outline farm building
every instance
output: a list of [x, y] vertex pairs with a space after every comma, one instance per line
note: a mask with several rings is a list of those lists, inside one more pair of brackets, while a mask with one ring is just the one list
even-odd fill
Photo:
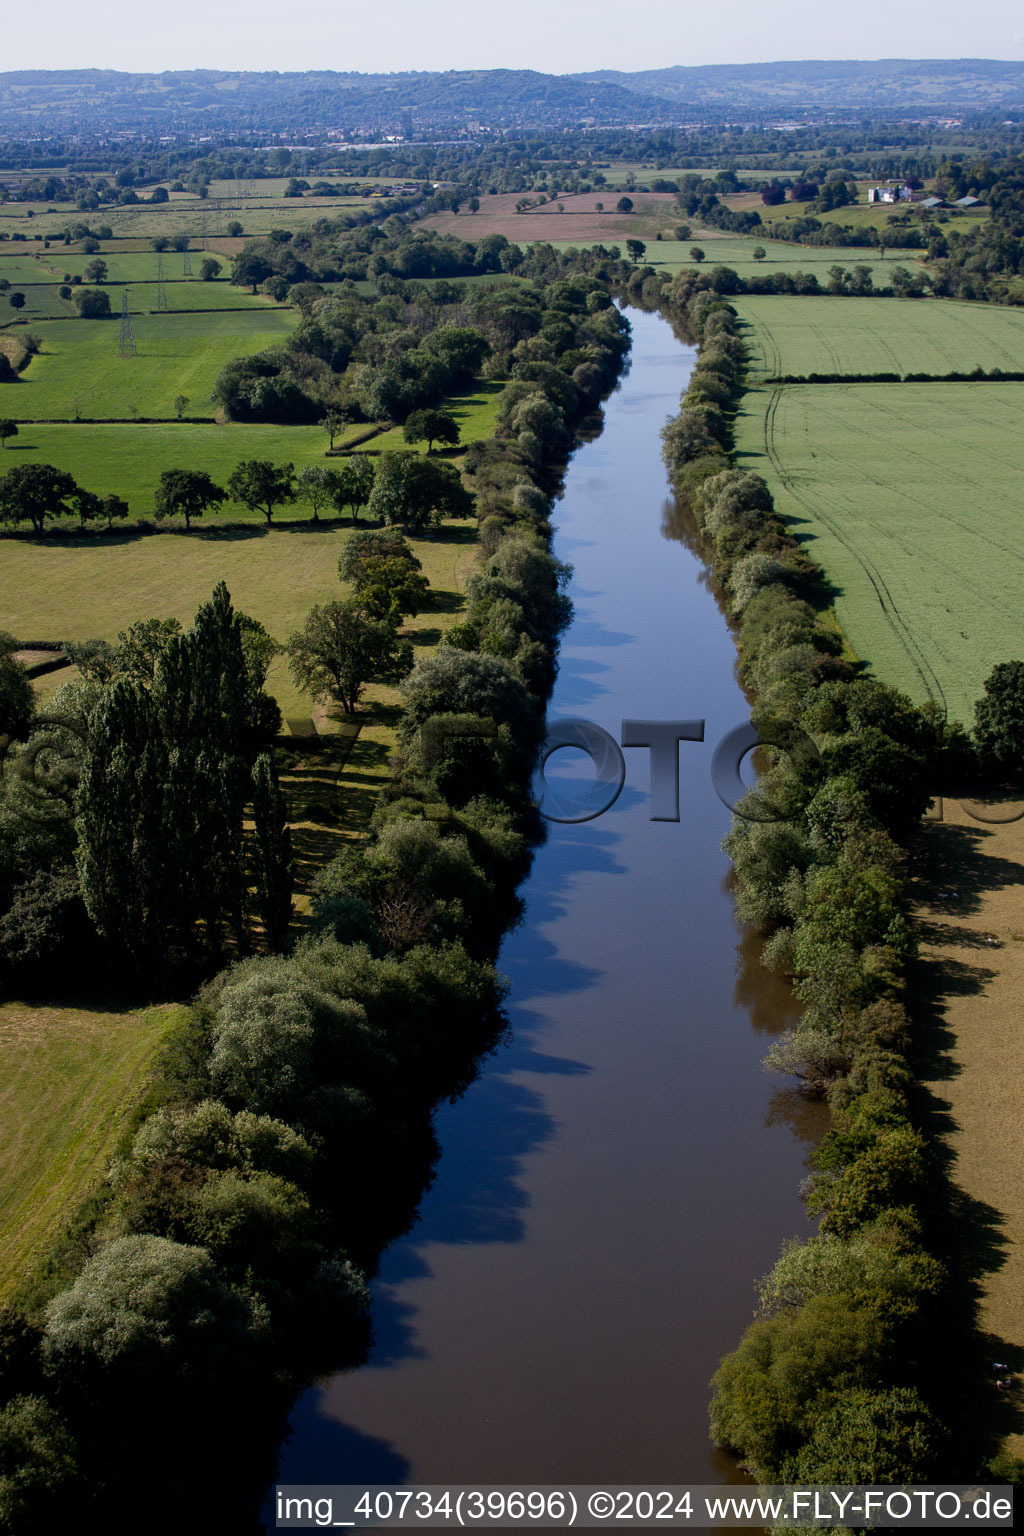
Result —
[[868, 204], [894, 204], [901, 201], [909, 201], [912, 196], [911, 188], [901, 183], [890, 183], [883, 186], [869, 187], [867, 195]]

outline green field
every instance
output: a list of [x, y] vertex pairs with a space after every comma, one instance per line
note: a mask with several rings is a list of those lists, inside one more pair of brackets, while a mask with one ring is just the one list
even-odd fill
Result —
[[0, 1051], [4, 1065], [0, 1100], [0, 1302], [20, 1286], [58, 1238], [65, 1218], [99, 1183], [160, 1048], [184, 1010], [168, 1005], [131, 1012], [32, 1006], [11, 1002], [0, 1005]]
[[[127, 500], [133, 515], [150, 516], [159, 477], [166, 468], [185, 467], [204, 470], [221, 486], [241, 459], [259, 457], [278, 462], [290, 461], [299, 469], [310, 463], [325, 463], [326, 436], [317, 426], [281, 426], [239, 423], [200, 425], [172, 422], [153, 424], [84, 424], [62, 423], [25, 424], [0, 453], [0, 471], [28, 461], [39, 461], [69, 471], [84, 488], [101, 495], [112, 491]], [[229, 502], [224, 504], [224, 515], [243, 516], [262, 523], [263, 518]], [[279, 514], [290, 518], [307, 516], [305, 504], [298, 503]], [[218, 519], [212, 515], [208, 520], [211, 527]]]
[[[318, 426], [286, 426], [240, 423], [200, 425], [170, 421], [154, 423], [23, 423], [18, 434], [0, 452], [0, 473], [21, 463], [40, 461], [70, 472], [81, 486], [98, 494], [115, 493], [127, 500], [134, 516], [150, 516], [161, 472], [181, 466], [204, 470], [221, 486], [241, 460], [254, 457], [293, 463], [298, 470], [309, 464], [331, 464], [325, 457], [328, 439]], [[502, 383], [484, 382], [475, 391], [448, 398], [443, 404], [459, 421], [462, 447], [492, 434]], [[354, 450], [375, 453], [385, 449], [410, 450], [399, 427], [371, 438]], [[207, 526], [214, 526], [221, 515], [262, 523], [262, 515], [227, 501], [221, 514], [210, 516]], [[280, 510], [279, 517], [305, 519], [310, 515], [306, 503], [298, 502]], [[366, 432], [365, 424], [355, 424], [336, 439], [336, 447]], [[208, 408], [202, 400], [190, 401], [185, 414], [201, 415]], [[416, 451], [426, 452], [426, 444], [420, 443]]]
[[[116, 237], [146, 237], [188, 231], [198, 238], [202, 232], [204, 217], [208, 236], [224, 233], [228, 222], [236, 219], [243, 224], [246, 235], [265, 233], [278, 226], [293, 229], [306, 227], [318, 218], [369, 207], [374, 199], [362, 197], [305, 197], [290, 199], [268, 195], [237, 198], [232, 182], [225, 197], [202, 200], [190, 193], [172, 193], [167, 203], [103, 207], [85, 218], [92, 226], [109, 225]], [[10, 203], [0, 206], [0, 233], [21, 233], [34, 241], [36, 237], [53, 239], [61, 238], [67, 224], [79, 222], [84, 218], [73, 204]], [[264, 181], [256, 187], [272, 185]]]
[[[269, 530], [256, 524], [219, 528], [212, 519], [187, 536], [169, 533], [149, 537], [130, 533], [97, 542], [4, 540], [0, 580], [0, 608], [4, 625], [21, 640], [112, 638], [134, 620], [170, 615], [187, 624], [220, 579], [226, 581], [236, 606], [262, 621], [274, 637], [284, 642], [312, 605], [343, 596], [336, 565], [351, 528], [332, 525]], [[436, 536], [411, 540], [432, 587], [443, 595], [439, 609], [425, 612], [412, 622], [412, 628], [428, 633], [453, 620], [475, 544], [471, 525], [445, 524]], [[297, 691], [284, 661], [277, 659], [268, 684], [287, 718], [310, 715], [310, 699]], [[67, 674], [58, 672], [46, 679], [57, 687]]]
[[[887, 286], [892, 267], [900, 263], [889, 252], [883, 262], [872, 248], [807, 246], [792, 242], [772, 241], [765, 238], [734, 236], [694, 237], [685, 241], [647, 239], [643, 264], [671, 272], [697, 266], [689, 254], [695, 245], [705, 252], [704, 267], [724, 265], [734, 269], [744, 278], [776, 272], [814, 272], [822, 284], [827, 283], [827, 269], [835, 263], [850, 268], [857, 264], [871, 267], [874, 283]], [[575, 245], [587, 246], [598, 242], [585, 240], [575, 242], [561, 241], [553, 242], [559, 249], [568, 249]], [[898, 253], [904, 265], [915, 266], [916, 251]], [[762, 261], [754, 261], [753, 251], [760, 244], [767, 253]], [[610, 233], [602, 243], [616, 243]], [[624, 238], [617, 242], [624, 251]]]
[[[766, 386], [744, 396], [735, 429], [739, 464], [766, 476], [779, 508], [837, 589], [836, 615], [855, 652], [878, 676], [920, 700], [931, 696], [947, 706], [950, 718], [973, 722], [973, 704], [994, 664], [1020, 655], [1020, 616], [1024, 595], [1024, 545], [1020, 537], [1020, 488], [1024, 478], [1024, 384]], [[1007, 321], [1007, 311], [970, 310]]]
[[42, 333], [43, 353], [32, 360], [18, 381], [0, 384], [0, 415], [17, 420], [74, 418], [76, 408], [81, 417], [128, 418], [134, 407], [140, 416], [172, 418], [174, 397], [180, 392], [191, 398], [190, 415], [214, 416], [210, 395], [221, 369], [233, 358], [264, 349], [284, 339], [296, 323], [297, 313], [289, 309], [203, 315], [200, 321], [189, 315], [150, 315], [134, 319], [136, 358], [118, 356], [119, 319], [92, 321], [78, 319], [48, 323]]
[[1024, 312], [1000, 306], [942, 301], [820, 297], [740, 297], [733, 302], [746, 327], [745, 337], [751, 349], [752, 375], [761, 378], [815, 373], [916, 372], [943, 374], [952, 371], [969, 371], [976, 366], [1024, 371]]
[[26, 304], [18, 311], [8, 307], [0, 296], [0, 326], [8, 328], [42, 319], [47, 320], [77, 318], [78, 312], [72, 300], [63, 300], [58, 293], [58, 285], [52, 280], [47, 283], [22, 284], [19, 291], [25, 295]]

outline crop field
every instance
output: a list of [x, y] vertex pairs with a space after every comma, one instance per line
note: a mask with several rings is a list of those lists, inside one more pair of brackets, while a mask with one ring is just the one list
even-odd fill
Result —
[[1015, 309], [983, 304], [883, 298], [756, 296], [733, 300], [747, 328], [745, 335], [751, 350], [754, 376], [805, 375], [812, 373], [921, 372], [936, 374], [982, 368], [1024, 372], [1024, 313]]
[[42, 332], [43, 352], [31, 361], [18, 381], [0, 384], [0, 415], [19, 421], [50, 418], [71, 419], [76, 415], [114, 419], [131, 417], [133, 408], [140, 416], [173, 417], [173, 398], [180, 393], [190, 396], [190, 414], [214, 416], [210, 394], [222, 368], [230, 359], [261, 350], [282, 340], [296, 324], [297, 312], [289, 310], [205, 314], [200, 321], [189, 315], [149, 315], [134, 319], [136, 358], [118, 356], [119, 319], [53, 321]]
[[162, 1006], [129, 1012], [7, 1003], [0, 1006], [0, 1051], [4, 1065], [0, 1097], [0, 1302], [12, 1294], [58, 1238], [64, 1218], [96, 1187], [125, 1128], [132, 1107], [163, 1044], [184, 1010], [177, 1006]]
[[658, 228], [667, 229], [681, 217], [673, 194], [629, 193], [635, 207], [631, 213], [617, 213], [615, 206], [623, 190], [613, 187], [586, 194], [567, 194], [522, 213], [516, 213], [516, 204], [523, 196], [535, 200], [540, 193], [507, 193], [483, 196], [478, 213], [464, 209], [458, 215], [448, 212], [434, 214], [423, 220], [422, 227], [453, 234], [466, 241], [475, 241], [490, 233], [503, 234], [512, 242], [524, 245], [534, 242], [604, 243], [609, 245], [633, 237], [652, 239]]
[[810, 385], [757, 388], [744, 397], [735, 429], [740, 465], [766, 476], [780, 510], [835, 585], [837, 617], [854, 651], [876, 675], [920, 701], [931, 697], [946, 705], [950, 718], [973, 722], [973, 706], [994, 664], [1019, 655], [1020, 612], [1024, 601], [1024, 545], [1020, 537], [1020, 487], [1024, 479], [1024, 384]]
[[[754, 237], [695, 235], [685, 241], [667, 239], [648, 241], [643, 264], [672, 272], [681, 268], [698, 266], [690, 254], [695, 245], [704, 252], [703, 266], [725, 265], [735, 270], [744, 278], [781, 272], [814, 273], [823, 285], [827, 282], [828, 267], [837, 264], [850, 268], [856, 265], [866, 265], [871, 269], [874, 282], [880, 286], [888, 286], [891, 269], [900, 263], [889, 252], [883, 262], [873, 248], [851, 247], [818, 247]], [[914, 266], [917, 251], [899, 252], [903, 265]], [[765, 257], [759, 261], [754, 259], [753, 252], [759, 245], [766, 251]], [[565, 250], [580, 241], [558, 241], [555, 245]], [[623, 244], [623, 239], [603, 242]]]

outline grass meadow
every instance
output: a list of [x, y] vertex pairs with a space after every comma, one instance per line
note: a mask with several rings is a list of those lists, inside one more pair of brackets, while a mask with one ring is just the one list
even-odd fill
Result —
[[746, 329], [753, 378], [813, 373], [920, 372], [939, 374], [982, 367], [1024, 372], [1024, 311], [999, 306], [941, 301], [821, 297], [753, 296], [733, 300]]
[[[703, 267], [723, 265], [733, 269], [744, 278], [781, 272], [814, 273], [823, 285], [827, 282], [827, 269], [835, 263], [850, 268], [856, 265], [869, 266], [877, 286], [888, 286], [890, 271], [899, 261], [912, 267], [917, 252], [899, 252], [899, 260], [888, 252], [883, 262], [872, 248], [850, 247], [818, 247], [745, 236], [695, 235], [685, 241], [647, 239], [643, 264], [670, 272], [698, 266], [689, 253], [695, 245], [705, 252]], [[619, 245], [623, 252], [625, 236], [611, 229], [601, 243]], [[595, 241], [553, 241], [557, 248], [567, 249]], [[761, 245], [767, 254], [763, 260], [754, 260], [753, 250]]]
[[[756, 388], [744, 397], [736, 424], [738, 462], [768, 479], [780, 511], [834, 584], [836, 616], [855, 653], [875, 674], [920, 701], [931, 697], [946, 705], [950, 718], [973, 722], [973, 706], [994, 664], [1016, 657], [1024, 586], [1024, 548], [1020, 536], [1020, 487], [1024, 477], [1024, 384], [798, 385]], [[988, 314], [1004, 323], [1016, 317], [1005, 311], [972, 309], [971, 315]]]
[[289, 309], [202, 315], [154, 315], [136, 317], [133, 322], [137, 356], [118, 356], [119, 322], [116, 315], [109, 319], [55, 321], [42, 331], [43, 352], [32, 360], [18, 381], [0, 384], [0, 415], [20, 421], [38, 419], [74, 419], [76, 411], [82, 416], [108, 419], [129, 418], [133, 409], [141, 416], [173, 418], [175, 397], [179, 392], [190, 397], [190, 415], [214, 417], [210, 395], [221, 370], [230, 359], [267, 348], [287, 336], [297, 321], [297, 312]]
[[157, 1055], [184, 1011], [175, 1005], [125, 1012], [8, 1002], [0, 1005], [0, 1054], [4, 1063], [0, 1084], [0, 1303], [15, 1293], [58, 1238], [69, 1213], [97, 1186], [127, 1124]]
[[[0, 608], [4, 625], [21, 640], [111, 639], [134, 621], [149, 617], [176, 617], [186, 625], [217, 583], [225, 580], [236, 606], [260, 620], [277, 640], [285, 642], [311, 606], [343, 597], [336, 564], [353, 528], [348, 523], [304, 524], [269, 530], [255, 523], [220, 526], [209, 520], [188, 535], [168, 532], [152, 536], [131, 532], [85, 541], [65, 537], [5, 541], [0, 569]], [[409, 624], [424, 643], [435, 643], [462, 603], [462, 592], [475, 552], [475, 527], [452, 521], [429, 537], [410, 540], [435, 593], [432, 607]], [[287, 719], [310, 717], [311, 700], [297, 691], [285, 662], [277, 659], [268, 685]], [[41, 680], [50, 694], [70, 675], [62, 670]]]

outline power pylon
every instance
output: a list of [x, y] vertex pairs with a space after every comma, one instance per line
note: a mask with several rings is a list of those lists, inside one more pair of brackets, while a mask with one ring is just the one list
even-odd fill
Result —
[[200, 215], [201, 221], [201, 229], [202, 247], [204, 251], [208, 249], [207, 240], [207, 213], [204, 207]]
[[167, 300], [165, 288], [165, 274], [162, 254], [158, 254], [157, 277], [157, 311], [166, 311], [167, 307]]
[[137, 356], [129, 305], [129, 292], [127, 286], [123, 291], [119, 347], [119, 357], [133, 357]]
[[191, 254], [187, 247], [183, 257], [183, 276], [192, 276]]

